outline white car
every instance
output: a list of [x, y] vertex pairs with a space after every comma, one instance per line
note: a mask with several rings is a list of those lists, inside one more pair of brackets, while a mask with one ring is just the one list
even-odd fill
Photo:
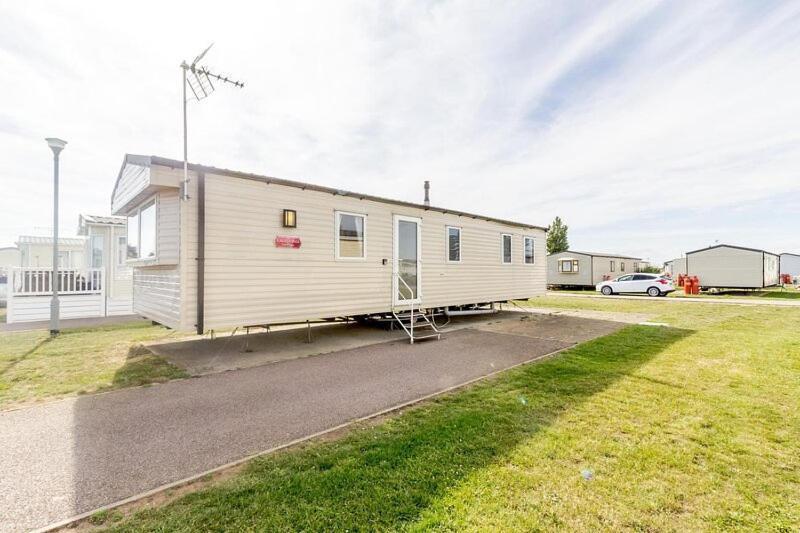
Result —
[[637, 273], [620, 276], [612, 280], [604, 281], [596, 285], [596, 290], [607, 296], [614, 294], [625, 293], [644, 293], [650, 296], [663, 296], [675, 290], [670, 279], [654, 274]]

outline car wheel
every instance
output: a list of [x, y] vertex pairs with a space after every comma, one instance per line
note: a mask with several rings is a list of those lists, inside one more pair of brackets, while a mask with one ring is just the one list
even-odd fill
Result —
[[659, 288], [655, 287], [651, 287], [647, 290], [647, 294], [652, 297], [656, 297], [661, 295], [661, 292]]
[[606, 296], [609, 296], [613, 294], [611, 287], [607, 286], [605, 286], [601, 288], [601, 293]]

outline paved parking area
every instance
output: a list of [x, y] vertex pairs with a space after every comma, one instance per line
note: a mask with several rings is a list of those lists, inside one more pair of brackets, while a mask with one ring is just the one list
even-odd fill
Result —
[[[185, 370], [192, 376], [198, 376], [253, 367], [262, 365], [393, 341], [407, 340], [406, 334], [398, 328], [392, 330], [351, 322], [345, 323], [317, 324], [308, 329], [303, 325], [277, 327], [268, 332], [256, 328], [248, 336], [240, 329], [235, 336], [230, 333], [221, 334], [214, 339], [206, 337], [194, 337], [190, 339], [156, 341], [146, 344], [150, 350]], [[490, 315], [472, 315], [455, 317], [447, 326], [447, 331], [480, 326], [485, 324], [519, 319], [521, 315], [513, 310]]]
[[448, 333], [442, 340], [409, 345], [406, 341], [396, 341], [339, 351], [322, 356], [297, 358], [262, 366], [170, 382], [165, 384], [68, 399], [0, 414], [0, 531], [22, 531], [44, 526], [259, 453], [415, 401], [523, 363], [530, 362], [580, 341], [615, 331], [625, 324], [570, 317], [553, 316], [535, 319], [519, 315]]

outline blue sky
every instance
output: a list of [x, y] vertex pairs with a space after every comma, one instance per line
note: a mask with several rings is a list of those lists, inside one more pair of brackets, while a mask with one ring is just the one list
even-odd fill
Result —
[[206, 164], [295, 179], [414, 201], [422, 200], [422, 181], [430, 179], [434, 204], [544, 225], [558, 214], [569, 224], [573, 248], [610, 251], [663, 260], [718, 241], [782, 251], [800, 251], [800, 4], [796, 2], [303, 2], [186, 4], [143, 2], [121, 7], [110, 2], [48, 3], [33, 1], [0, 5], [0, 67], [5, 75], [0, 110], [0, 246], [12, 243], [19, 234], [47, 232], [51, 225], [51, 162], [43, 137], [60, 136], [69, 141], [62, 163], [62, 235], [73, 235], [79, 212], [107, 214], [115, 175], [125, 152], [181, 158], [180, 64], [214, 41], [206, 65], [246, 80], [245, 90], [221, 90], [203, 103], [190, 103], [190, 160]]

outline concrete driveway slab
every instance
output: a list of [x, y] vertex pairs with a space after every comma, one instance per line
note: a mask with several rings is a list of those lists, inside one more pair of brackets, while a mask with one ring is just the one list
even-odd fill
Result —
[[[237, 460], [448, 389], [540, 357], [571, 345], [571, 341], [471, 329], [450, 332], [440, 341], [410, 345], [404, 341], [379, 344], [272, 364], [147, 387], [74, 398], [0, 414], [0, 531], [19, 531], [42, 527]], [[558, 322], [547, 322], [551, 334]], [[596, 328], [597, 335], [607, 330]]]

